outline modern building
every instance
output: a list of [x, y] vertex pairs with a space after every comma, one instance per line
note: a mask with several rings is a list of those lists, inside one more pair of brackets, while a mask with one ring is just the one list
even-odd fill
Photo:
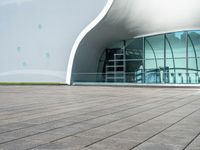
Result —
[[73, 0], [2, 0], [0, 3], [0, 49], [1, 53], [0, 58], [0, 82], [57, 82], [70, 84], [87, 82], [98, 83], [122, 83], [145, 84], [200, 84], [200, 0], [95, 0], [81, 0], [77, 1]]

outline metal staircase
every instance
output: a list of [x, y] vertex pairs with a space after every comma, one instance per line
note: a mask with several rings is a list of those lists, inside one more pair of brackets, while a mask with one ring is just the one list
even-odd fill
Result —
[[108, 60], [106, 65], [106, 69], [105, 71], [106, 77], [105, 75], [106, 82], [125, 82], [126, 80], [126, 61], [124, 49], [121, 49], [121, 50], [115, 53], [113, 53], [113, 55], [112, 59]]

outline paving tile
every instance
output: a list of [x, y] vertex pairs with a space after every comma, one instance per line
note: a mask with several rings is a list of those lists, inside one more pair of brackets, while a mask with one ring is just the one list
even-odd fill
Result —
[[[134, 147], [135, 150], [179, 150], [188, 144], [200, 131], [200, 119], [199, 121], [200, 112], [198, 111], [182, 120], [180, 123], [172, 124], [189, 114], [196, 109], [200, 107], [200, 101], [199, 99], [200, 93], [198, 89], [166, 88], [141, 88], [109, 87], [91, 87], [57, 86], [0, 86], [0, 118], [0, 148], [11, 150], [21, 150], [31, 148], [42, 150], [56, 149], [63, 150], [77, 150], [81, 149], [86, 150], [127, 150]], [[200, 141], [197, 137], [187, 148], [187, 150], [200, 150], [199, 145]], [[179, 107], [181, 109], [171, 111]]]
[[41, 146], [37, 147], [31, 150], [80, 150], [80, 146], [73, 145], [75, 146], [71, 147], [67, 145], [67, 144], [55, 143], [51, 143]]
[[12, 129], [5, 127], [0, 127], [0, 134], [8, 131], [12, 130]]
[[44, 143], [43, 141], [33, 140], [22, 139], [14, 141], [11, 143], [1, 144], [0, 147], [1, 150], [24, 150], [34, 147], [38, 146], [42, 144], [44, 144]]
[[156, 143], [167, 144], [171, 145], [175, 144], [183, 147], [187, 144], [187, 142], [191, 140], [191, 139], [190, 137], [186, 137], [178, 136], [167, 135], [163, 133], [160, 134], [152, 139], [150, 140], [149, 141], [149, 142]]
[[148, 138], [154, 135], [155, 134], [157, 133], [155, 132], [149, 132], [151, 131], [147, 132], [139, 132], [128, 130], [127, 131], [120, 133], [112, 137], [112, 138], [117, 139], [121, 140], [119, 139], [127, 140], [125, 139], [130, 140], [132, 140], [140, 142], [144, 141]]
[[86, 136], [73, 136], [65, 138], [55, 141], [57, 142], [55, 142], [53, 143], [58, 144], [64, 145], [62, 144], [66, 145], [67, 148], [71, 148], [74, 149], [79, 147], [79, 149], [84, 148], [85, 146], [90, 144], [96, 141], [97, 140], [98, 140], [97, 138]]
[[182, 147], [175, 145], [166, 144], [160, 143], [147, 143], [149, 142], [145, 143], [138, 147], [139, 148], [135, 148], [132, 150], [182, 150]]
[[194, 138], [194, 142], [193, 140], [191, 144], [190, 142], [190, 146], [189, 144], [188, 147], [185, 149], [188, 150], [200, 150], [200, 136], [198, 136], [195, 140]]
[[94, 137], [103, 138], [111, 135], [117, 132], [103, 129], [95, 128], [96, 129], [92, 129], [81, 133], [76, 134], [79, 136], [85, 136]]
[[111, 139], [107, 139], [92, 145], [88, 147], [88, 150], [128, 150], [135, 145], [139, 144], [138, 143], [137, 141], [129, 140], [119, 139], [115, 139], [109, 138]]

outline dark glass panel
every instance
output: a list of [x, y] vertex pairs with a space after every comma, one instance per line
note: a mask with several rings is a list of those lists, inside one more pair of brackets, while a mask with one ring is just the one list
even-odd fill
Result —
[[143, 63], [143, 54], [144, 56], [143, 49], [143, 39], [141, 38], [137, 38], [139, 39], [133, 39], [132, 41], [128, 41], [127, 43], [126, 52], [126, 78], [127, 82], [141, 83], [142, 81], [142, 73], [144, 68]]
[[164, 35], [156, 35], [158, 36], [153, 36], [145, 38], [145, 63], [146, 77], [145, 79], [147, 83], [163, 83], [164, 81], [163, 75], [164, 67]]
[[[186, 54], [186, 34], [187, 36], [186, 32], [177, 32], [175, 33], [170, 33], [166, 35], [169, 42], [173, 51], [174, 58], [174, 62], [172, 60], [171, 63], [175, 64], [175, 69], [176, 71], [173, 76], [173, 72], [175, 71], [170, 71], [170, 74], [171, 78], [175, 77], [174, 81], [176, 81], [176, 83], [187, 83], [186, 76], [187, 71], [186, 70], [186, 61], [187, 63]], [[168, 64], [168, 65], [172, 66], [169, 59], [167, 59]], [[167, 58], [168, 58], [169, 58], [170, 54], [167, 54]], [[172, 67], [170, 70], [173, 69]], [[172, 80], [174, 79], [170, 79]]]

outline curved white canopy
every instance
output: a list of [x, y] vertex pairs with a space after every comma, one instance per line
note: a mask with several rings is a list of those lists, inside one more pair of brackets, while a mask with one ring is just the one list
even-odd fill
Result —
[[167, 32], [187, 30], [193, 30], [200, 29], [200, 0], [108, 0], [108, 2], [104, 9], [101, 13], [80, 35], [76, 41], [73, 48], [71, 52], [68, 68], [67, 76], [66, 81], [70, 85], [72, 80], [71, 78], [73, 73], [95, 73], [97, 70], [98, 61], [101, 54], [104, 49], [108, 46], [115, 42], [126, 39], [134, 37], [144, 36], [157, 34]]

